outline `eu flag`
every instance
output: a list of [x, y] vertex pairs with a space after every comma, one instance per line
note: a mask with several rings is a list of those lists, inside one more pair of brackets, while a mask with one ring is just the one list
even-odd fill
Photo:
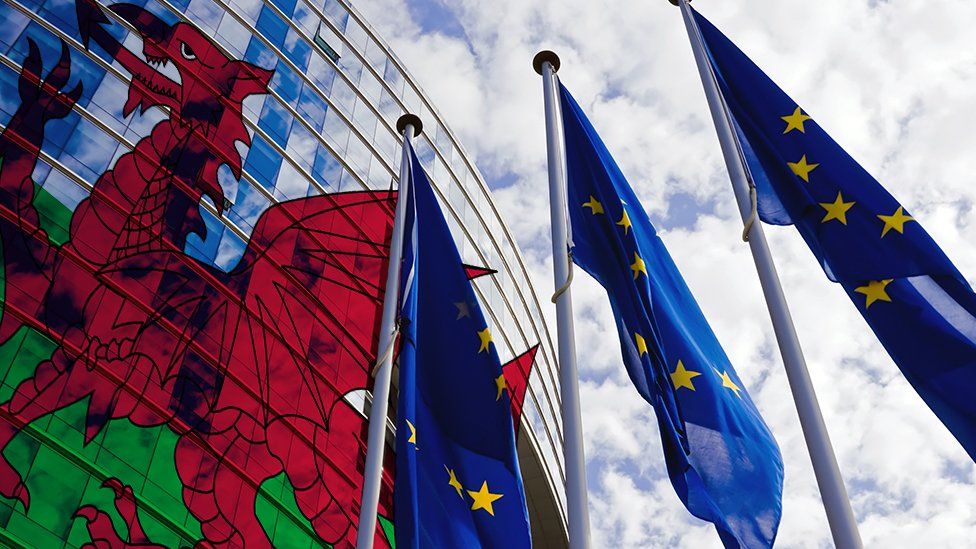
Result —
[[429, 181], [414, 153], [410, 149], [411, 175], [405, 186], [408, 201], [403, 262], [403, 299], [400, 322], [402, 347], [399, 360], [399, 394], [396, 443], [395, 520], [396, 544], [400, 548], [461, 547], [529, 548], [531, 544], [525, 496], [518, 466], [509, 391], [490, 332]]
[[795, 226], [831, 280], [840, 283], [908, 381], [975, 460], [976, 454], [976, 327], [976, 296], [965, 279], [907, 209], [893, 197], [850, 156], [809, 115], [703, 16], [695, 15], [720, 88], [731, 115], [750, 172], [757, 189], [759, 217], [766, 223]]
[[726, 547], [772, 547], [780, 520], [783, 473], [782, 459], [776, 443], [627, 181], [575, 100], [564, 87], [560, 87], [568, 170], [568, 207], [572, 230], [573, 261], [598, 280], [607, 291], [616, 320], [625, 366], [640, 395], [655, 408], [670, 479], [679, 497], [693, 515], [713, 523]]

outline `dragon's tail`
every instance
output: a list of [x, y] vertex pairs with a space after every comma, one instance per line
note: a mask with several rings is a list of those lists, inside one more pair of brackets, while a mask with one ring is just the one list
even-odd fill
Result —
[[41, 229], [39, 215], [33, 205], [34, 187], [32, 175], [40, 154], [43, 141], [45, 124], [49, 121], [67, 116], [82, 93], [81, 83], [65, 93], [61, 91], [70, 78], [70, 57], [67, 45], [63, 42], [59, 60], [45, 78], [41, 78], [42, 64], [40, 50], [33, 41], [28, 40], [29, 50], [20, 73], [18, 88], [21, 104], [0, 135], [0, 234], [4, 278], [2, 286], [3, 313], [0, 322], [0, 342], [5, 341], [28, 319], [37, 317], [41, 300], [50, 286], [51, 272], [57, 251], [49, 242], [45, 231]]

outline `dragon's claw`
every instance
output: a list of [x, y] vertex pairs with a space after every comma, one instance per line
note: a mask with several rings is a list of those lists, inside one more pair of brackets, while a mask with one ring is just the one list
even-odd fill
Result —
[[46, 80], [45, 85], [49, 86], [55, 90], [59, 90], [64, 87], [70, 77], [71, 70], [70, 53], [66, 42], [61, 41], [61, 52], [58, 62], [49, 73]]
[[63, 94], [61, 90], [68, 82], [71, 72], [70, 52], [66, 43], [61, 40], [61, 52], [58, 63], [52, 68], [45, 79], [41, 79], [42, 65], [41, 55], [37, 44], [28, 38], [28, 54], [24, 61], [18, 83], [18, 87], [25, 119], [23, 122], [27, 124], [36, 123], [37, 119], [42, 123], [48, 120], [66, 117], [84, 91], [81, 81], [73, 89]]
[[125, 487], [118, 479], [113, 477], [107, 479], [102, 483], [102, 487], [111, 488], [115, 493], [116, 497], [120, 497], [123, 495]]
[[84, 518], [89, 524], [95, 521], [97, 517], [99, 512], [94, 506], [90, 505], [85, 505], [80, 508], [73, 514], [72, 518]]
[[26, 484], [20, 481], [13, 488], [11, 492], [7, 495], [6, 490], [3, 491], [5, 496], [18, 500], [23, 505], [25, 514], [29, 511], [30, 503], [30, 494]]
[[122, 519], [128, 531], [121, 535], [117, 531], [109, 514], [92, 505], [84, 505], [74, 512], [73, 518], [84, 518], [87, 522], [86, 526], [89, 536], [92, 541], [88, 546], [99, 548], [132, 549], [138, 548], [149, 549], [163, 549], [163, 546], [152, 543], [146, 535], [139, 521], [138, 511], [131, 487], [122, 483], [119, 479], [109, 478], [102, 483], [102, 487], [111, 488], [115, 493], [115, 510]]
[[83, 85], [80, 81], [71, 90], [63, 95], [70, 101], [71, 107], [75, 104], [81, 96], [83, 92]]
[[34, 40], [28, 38], [28, 54], [24, 61], [18, 83], [19, 94], [21, 99], [24, 104], [28, 104], [37, 100], [38, 89], [40, 81], [40, 74], [42, 67], [41, 57], [38, 46]]

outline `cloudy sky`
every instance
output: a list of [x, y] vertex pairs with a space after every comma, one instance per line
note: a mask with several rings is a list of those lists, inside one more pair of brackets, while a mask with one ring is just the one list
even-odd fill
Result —
[[[551, 290], [541, 81], [529, 66], [533, 54], [544, 47], [557, 51], [563, 60], [560, 76], [587, 112], [629, 178], [781, 446], [786, 464], [783, 518], [778, 547], [821, 547], [831, 545], [826, 521], [748, 248], [739, 238], [741, 227], [679, 11], [666, 1], [550, 0], [359, 0], [354, 3], [393, 48], [432, 99], [491, 184], [504, 217], [519, 239], [541, 295]], [[748, 2], [695, 1], [696, 7], [723, 30], [899, 199], [970, 279], [976, 283], [976, 176], [970, 166], [976, 145], [976, 40], [970, 27], [976, 19], [976, 2], [955, 0], [934, 3], [921, 0], [752, 0]], [[829, 282], [793, 228], [766, 228], [866, 546], [878, 547], [955, 547], [971, 545], [976, 525], [976, 466], [901, 376], [839, 286]], [[719, 547], [713, 528], [686, 513], [667, 480], [652, 411], [634, 392], [621, 365], [613, 322], [601, 287], [581, 276], [574, 285], [581, 377], [594, 547]]]

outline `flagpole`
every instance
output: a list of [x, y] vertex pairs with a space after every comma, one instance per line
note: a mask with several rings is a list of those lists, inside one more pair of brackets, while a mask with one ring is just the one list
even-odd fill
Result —
[[390, 246], [389, 260], [377, 350], [381, 354], [372, 392], [363, 488], [356, 547], [360, 549], [372, 549], [382, 480], [384, 455], [385, 451], [389, 396], [390, 392], [395, 341], [397, 334], [395, 323], [399, 307], [399, 293], [404, 231], [403, 225], [407, 206], [406, 194], [409, 188], [410, 161], [409, 148], [412, 138], [422, 133], [422, 121], [414, 114], [405, 114], [397, 120], [397, 128], [402, 136], [402, 150], [397, 203]]
[[561, 129], [561, 110], [559, 104], [556, 73], [560, 64], [558, 56], [552, 51], [541, 51], [533, 58], [533, 67], [543, 78], [546, 125], [554, 280], [557, 290], [554, 297], [557, 313], [558, 357], [564, 443], [564, 458], [566, 470], [566, 490], [570, 549], [589, 549], [590, 541], [586, 477], [575, 345], [575, 332], [571, 294], [569, 288], [571, 277], [569, 258], [566, 194], [567, 185], [565, 147]]
[[859, 549], [862, 544], [847, 493], [827, 431], [786, 300], [760, 222], [755, 222], [752, 190], [731, 120], [710, 64], [707, 59], [704, 44], [689, 4], [689, 0], [669, 0], [672, 4], [679, 5], [692, 47], [742, 218], [747, 227], [746, 232], [783, 360], [787, 376], [835, 545], [840, 549]]

